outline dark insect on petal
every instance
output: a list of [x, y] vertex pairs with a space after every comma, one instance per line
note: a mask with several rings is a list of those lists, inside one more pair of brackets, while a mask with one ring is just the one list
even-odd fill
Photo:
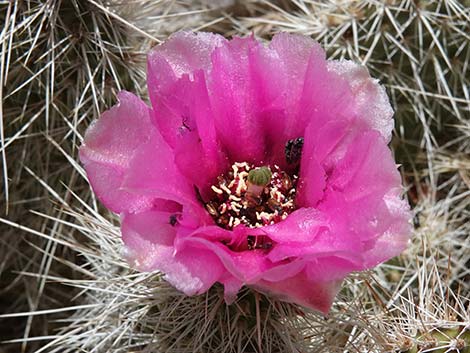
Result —
[[182, 116], [182, 120], [180, 128], [180, 132], [183, 133], [188, 132], [192, 132], [193, 129], [191, 127], [189, 123], [189, 118], [186, 116]]
[[173, 215], [170, 215], [169, 219], [169, 223], [171, 226], [175, 226], [177, 222], [177, 216], [175, 214], [171, 214]]
[[288, 140], [285, 146], [285, 154], [286, 160], [288, 164], [294, 164], [299, 162], [301, 158], [303, 145], [304, 143], [304, 137]]

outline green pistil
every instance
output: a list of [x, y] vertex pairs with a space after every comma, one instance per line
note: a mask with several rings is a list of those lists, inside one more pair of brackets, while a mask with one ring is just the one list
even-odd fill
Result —
[[253, 184], [255, 185], [264, 187], [270, 183], [272, 175], [270, 168], [266, 166], [263, 166], [250, 170], [248, 176], [248, 181]]

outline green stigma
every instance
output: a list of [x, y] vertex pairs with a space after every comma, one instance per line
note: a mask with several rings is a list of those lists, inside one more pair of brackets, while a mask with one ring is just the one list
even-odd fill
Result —
[[248, 181], [253, 184], [256, 185], [260, 186], [264, 186], [268, 185], [271, 179], [272, 175], [270, 168], [266, 166], [263, 166], [250, 170], [248, 176]]

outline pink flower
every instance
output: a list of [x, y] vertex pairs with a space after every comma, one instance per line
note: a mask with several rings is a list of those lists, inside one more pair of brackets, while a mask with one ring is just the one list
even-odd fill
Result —
[[123, 239], [130, 262], [141, 271], [161, 270], [169, 282], [188, 295], [204, 293], [216, 282], [224, 284], [226, 301], [231, 302], [243, 285], [327, 313], [344, 277], [351, 272], [370, 268], [398, 254], [406, 247], [410, 232], [408, 204], [401, 198], [401, 179], [388, 146], [393, 128], [393, 112], [383, 87], [371, 78], [364, 67], [346, 60], [326, 60], [323, 49], [310, 38], [287, 34], [277, 34], [267, 47], [251, 37], [227, 40], [217, 34], [180, 32], [150, 52], [148, 59], [148, 87], [152, 109], [131, 93], [121, 91], [118, 105], [103, 114], [87, 131], [80, 155], [92, 186], [98, 197], [109, 209], [121, 215]]

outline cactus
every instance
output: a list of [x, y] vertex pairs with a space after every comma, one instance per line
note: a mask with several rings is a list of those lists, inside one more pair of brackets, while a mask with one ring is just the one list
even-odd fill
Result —
[[[0, 311], [9, 315], [0, 319], [0, 333], [6, 351], [95, 352], [403, 352], [470, 352], [470, 318], [468, 314], [470, 246], [469, 239], [470, 141], [470, 72], [470, 2], [449, 0], [325, 1], [293, 0], [250, 0], [242, 2], [179, 1], [125, 0], [18, 1], [0, 2], [0, 17], [5, 24], [1, 37], [2, 122], [1, 129], [2, 200], [0, 258]], [[120, 237], [116, 226], [117, 218], [101, 209], [92, 195], [75, 156], [85, 128], [104, 109], [114, 103], [117, 90], [126, 89], [142, 94], [145, 86], [145, 52], [174, 31], [185, 28], [219, 31], [227, 36], [252, 33], [265, 39], [282, 30], [313, 36], [327, 49], [329, 58], [347, 58], [363, 63], [386, 87], [396, 113], [395, 135], [392, 145], [406, 184], [406, 192], [415, 214], [415, 235], [407, 252], [370, 273], [350, 276], [327, 318], [247, 289], [233, 306], [224, 305], [217, 286], [206, 295], [186, 298], [167, 285], [158, 273], [135, 273], [122, 259]]]

